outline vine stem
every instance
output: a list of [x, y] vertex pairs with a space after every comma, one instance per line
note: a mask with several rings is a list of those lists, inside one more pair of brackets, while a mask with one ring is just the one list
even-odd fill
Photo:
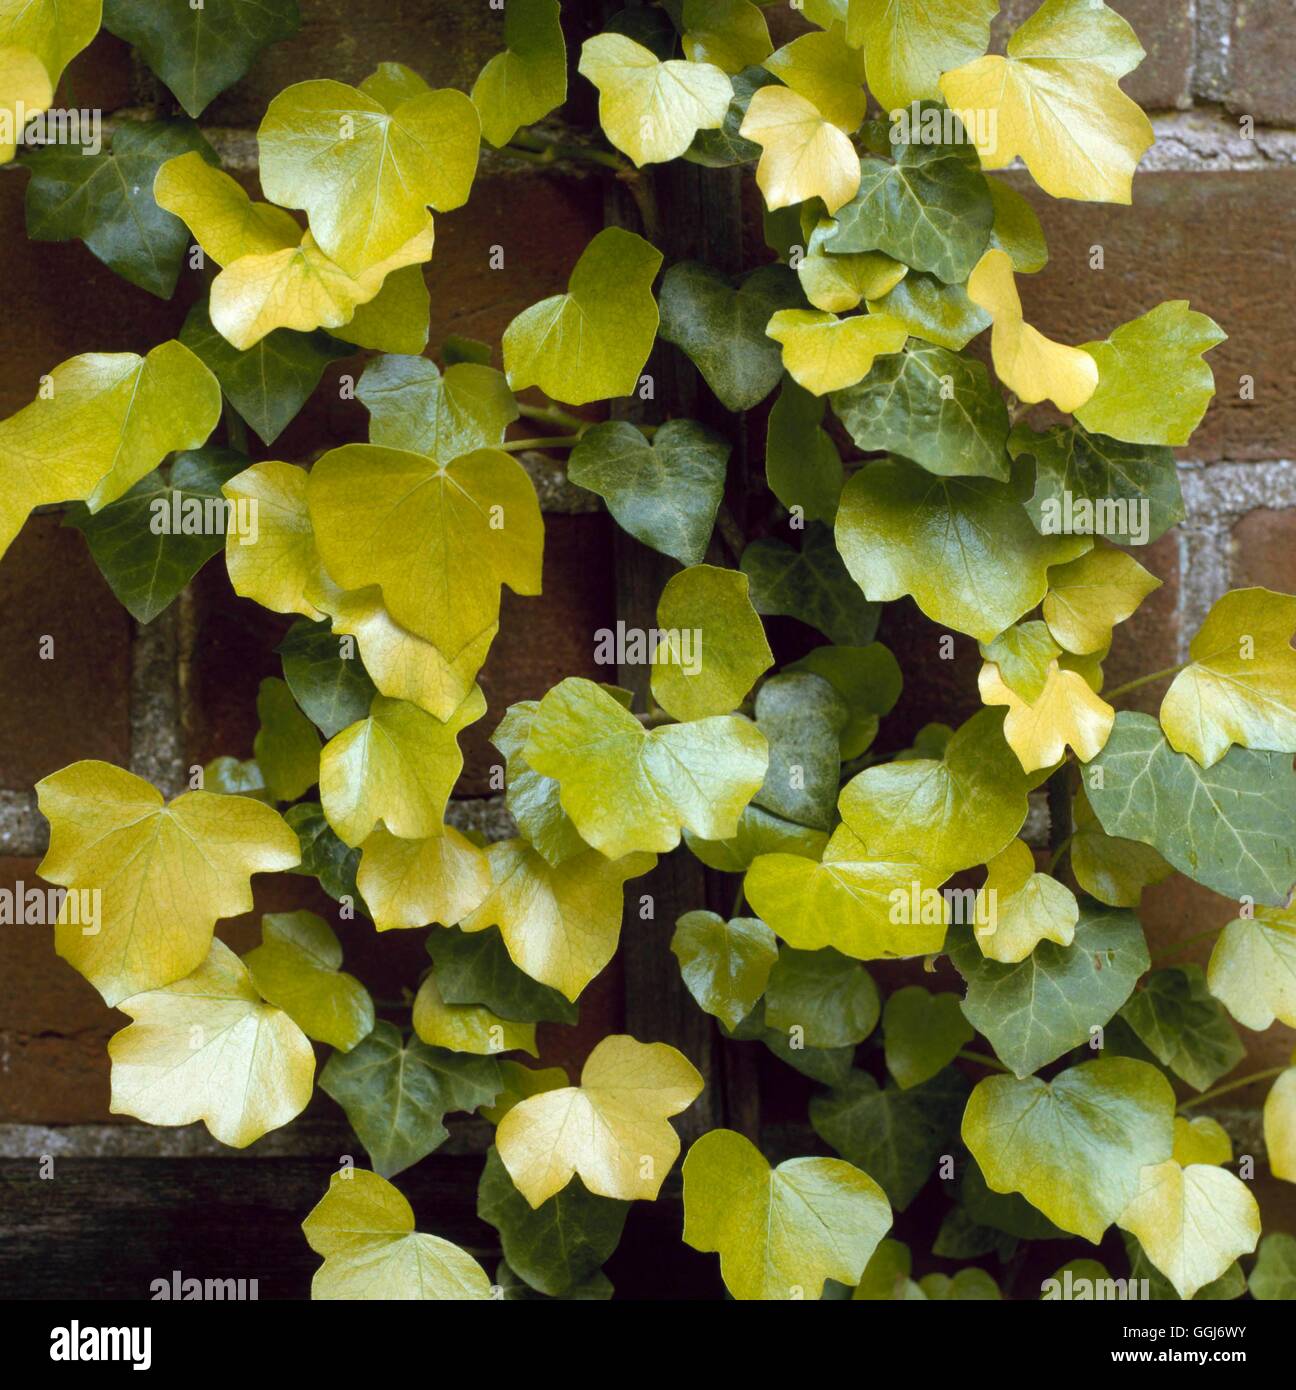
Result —
[[614, 153], [574, 143], [552, 140], [529, 131], [519, 131], [503, 149], [505, 153], [535, 163], [548, 164], [564, 161], [588, 163], [613, 170], [619, 175], [630, 176], [637, 173], [630, 164]]
[[500, 446], [503, 451], [511, 453], [529, 450], [541, 450], [555, 448], [571, 448], [580, 443], [582, 436], [581, 432], [564, 436], [545, 436], [520, 440], [508, 441]]
[[562, 409], [551, 402], [544, 406], [533, 406], [518, 401], [518, 411], [521, 418], [562, 428], [576, 434], [587, 428], [591, 422]]
[[1161, 968], [1167, 960], [1172, 960], [1181, 955], [1195, 944], [1208, 938], [1216, 936], [1224, 929], [1219, 925], [1204, 932], [1198, 933], [1177, 945], [1169, 951], [1167, 955], [1158, 958], [1152, 962], [1152, 969]]
[[973, 1062], [992, 1069], [1011, 1074], [1011, 1069], [997, 1059], [971, 1050], [961, 1049], [955, 1054], [957, 1058]]
[[1207, 1091], [1180, 1104], [1177, 1108], [1181, 1111], [1189, 1109], [1228, 1093], [1277, 1076], [1290, 1068], [1279, 1066], [1251, 1074]]
[[1163, 669], [1133, 680], [1104, 693], [1104, 699], [1109, 702], [1128, 693], [1182, 671], [1189, 663], [1184, 662], [1169, 668]]

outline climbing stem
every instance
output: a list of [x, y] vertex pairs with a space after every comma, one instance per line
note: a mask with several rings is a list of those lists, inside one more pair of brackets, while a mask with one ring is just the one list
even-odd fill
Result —
[[1249, 1086], [1261, 1081], [1278, 1076], [1289, 1068], [1280, 1066], [1251, 1074], [1212, 1089], [1181, 1103], [1177, 1108], [1181, 1111], [1187, 1110], [1223, 1095]]
[[1189, 663], [1180, 664], [1154, 672], [1131, 681], [1104, 693], [1104, 699], [1109, 703], [1115, 699], [1144, 686], [1176, 674], [1184, 669]]
[[500, 446], [504, 452], [520, 452], [530, 450], [543, 450], [557, 448], [570, 448], [579, 444], [581, 437], [580, 433], [563, 436], [545, 436], [520, 440], [507, 441]]
[[979, 1064], [988, 1068], [1011, 1074], [1011, 1069], [995, 1058], [971, 1050], [961, 1049], [955, 1054], [958, 1058]]

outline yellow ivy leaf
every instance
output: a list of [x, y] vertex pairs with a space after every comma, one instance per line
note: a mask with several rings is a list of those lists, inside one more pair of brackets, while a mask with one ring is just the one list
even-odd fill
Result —
[[1278, 1076], [1266, 1097], [1263, 1114], [1263, 1128], [1270, 1170], [1275, 1177], [1290, 1182], [1296, 1182], [1296, 1066], [1292, 1066]]
[[307, 591], [316, 583], [320, 565], [306, 503], [308, 475], [305, 470], [287, 462], [271, 460], [255, 464], [224, 484], [222, 493], [238, 507], [245, 503], [254, 508], [257, 519], [257, 541], [250, 545], [232, 528], [226, 535], [226, 563], [234, 592], [276, 612], [298, 613], [316, 621], [324, 615], [307, 597]]
[[880, 252], [830, 254], [822, 249], [823, 241], [837, 230], [834, 219], [821, 219], [810, 234], [805, 253], [797, 266], [797, 273], [807, 299], [817, 309], [840, 313], [856, 308], [863, 301], [879, 301], [908, 275], [908, 267]]
[[842, 1159], [823, 1157], [792, 1158], [772, 1168], [757, 1148], [740, 1133], [719, 1128], [694, 1141], [683, 1163], [685, 1224], [683, 1241], [697, 1250], [719, 1252], [724, 1285], [737, 1300], [819, 1300], [828, 1277], [852, 1287], [859, 1282], [876, 1246], [893, 1221], [890, 1205], [881, 1187], [863, 1171]]
[[699, 129], [717, 129], [722, 125], [732, 97], [732, 84], [724, 71], [708, 62], [660, 61], [652, 51], [625, 35], [611, 32], [594, 36], [583, 43], [578, 69], [599, 91], [599, 120], [609, 141], [639, 166], [673, 160], [686, 152]]
[[1049, 398], [1063, 412], [1075, 412], [1093, 396], [1098, 384], [1098, 368], [1092, 357], [1081, 349], [1053, 342], [1024, 321], [1010, 258], [1004, 251], [993, 248], [987, 251], [968, 279], [967, 296], [993, 317], [992, 352], [995, 369], [1001, 381], [1025, 403], [1034, 404]]
[[211, 939], [205, 960], [194, 972], [163, 987], [137, 993], [119, 1002], [119, 1007], [135, 1021], [110, 1039], [112, 1113], [130, 1115], [154, 1125], [176, 1126], [201, 1120], [218, 1141], [239, 1149], [297, 1117], [311, 1099], [315, 1058], [309, 1039], [286, 1012], [262, 1001], [243, 962], [219, 940]]
[[427, 345], [430, 313], [430, 296], [421, 263], [399, 267], [388, 274], [375, 297], [359, 305], [349, 322], [332, 330], [333, 336], [344, 342], [390, 354], [419, 355]]
[[[0, 166], [13, 160], [18, 138], [30, 117], [46, 110], [53, 98], [53, 88], [48, 74], [39, 57], [23, 47], [0, 43]], [[3, 28], [3, 19], [0, 11], [0, 33]]]
[[654, 1199], [680, 1151], [680, 1142], [668, 1119], [687, 1108], [703, 1090], [703, 1078], [682, 1053], [665, 1043], [644, 1044], [625, 1034], [603, 1038], [584, 1064], [580, 1085], [546, 1092], [521, 1101], [504, 1116], [495, 1135], [498, 1152], [515, 1185], [534, 1209], [566, 1186], [578, 1174], [587, 1189], [596, 1195], [624, 1200]]
[[1138, 1193], [1117, 1221], [1120, 1226], [1134, 1234], [1151, 1262], [1169, 1279], [1182, 1299], [1190, 1301], [1198, 1290], [1220, 1277], [1240, 1255], [1254, 1251], [1260, 1235], [1260, 1213], [1255, 1199], [1242, 1181], [1221, 1167], [1203, 1164], [1184, 1166], [1173, 1159], [1143, 1168]]
[[983, 955], [1000, 963], [1015, 964], [1025, 960], [1040, 941], [1046, 940], [1070, 947], [1079, 917], [1079, 905], [1071, 890], [1048, 874], [1036, 872], [1033, 853], [1023, 841], [1016, 839], [987, 865], [987, 880], [977, 894], [975, 937]]
[[35, 54], [46, 72], [51, 86], [56, 87], [68, 63], [91, 43], [99, 31], [102, 23], [102, 0], [0, 0], [0, 45], [13, 45]]
[[504, 1086], [493, 1105], [480, 1107], [479, 1113], [492, 1124], [497, 1126], [507, 1112], [527, 1097], [570, 1086], [570, 1079], [563, 1067], [531, 1068], [507, 1058], [499, 1060], [499, 1067]]
[[408, 97], [390, 111], [372, 95], [333, 80], [315, 80], [289, 86], [271, 101], [258, 132], [261, 185], [267, 198], [282, 207], [305, 209], [317, 246], [349, 276], [356, 277], [394, 255], [422, 232], [428, 223], [427, 207], [446, 212], [466, 202], [477, 167], [481, 123], [469, 96], [452, 89], [422, 91]]
[[266, 789], [273, 800], [287, 802], [300, 798], [318, 779], [320, 744], [317, 728], [298, 706], [286, 682], [279, 678], [267, 677], [260, 682], [256, 704], [259, 726], [253, 745], [253, 756], [263, 776]]
[[155, 176], [153, 194], [158, 205], [184, 222], [206, 255], [223, 267], [247, 255], [265, 255], [300, 245], [303, 230], [287, 210], [265, 202], [254, 202], [233, 178], [211, 164], [195, 150], [162, 163]]
[[504, 14], [505, 50], [490, 59], [474, 83], [470, 96], [481, 118], [483, 136], [497, 148], [509, 143], [519, 127], [537, 122], [565, 101], [567, 93], [566, 47], [560, 21], [559, 0], [510, 0]]
[[[128, 996], [166, 986], [196, 970], [207, 957], [216, 920], [252, 910], [250, 874], [291, 869], [301, 862], [297, 837], [275, 810], [248, 797], [191, 790], [165, 804], [160, 793], [141, 778], [103, 761], [80, 761], [43, 779], [36, 787], [40, 809], [51, 825], [49, 849], [37, 872], [46, 880], [72, 890], [65, 899], [55, 935], [56, 949], [114, 1005]], [[77, 910], [96, 889], [101, 895], [101, 920], [86, 928], [86, 914]]]
[[624, 905], [623, 883], [652, 869], [657, 861], [653, 854], [633, 853], [611, 860], [593, 850], [580, 852], [553, 866], [521, 839], [492, 844], [487, 851], [490, 881], [487, 893], [459, 925], [467, 933], [498, 926], [513, 963], [534, 979], [557, 990], [573, 1001], [616, 954]]
[[779, 49], [763, 63], [766, 68], [813, 105], [825, 119], [849, 134], [859, 128], [867, 109], [867, 94], [864, 90], [865, 62], [863, 52], [847, 46], [845, 25], [835, 22], [825, 31], [804, 34]]
[[1050, 662], [1044, 688], [1037, 700], [1027, 703], [1005, 683], [997, 666], [991, 662], [983, 663], [978, 682], [981, 698], [985, 705], [1007, 705], [1003, 734], [1027, 773], [1053, 767], [1062, 759], [1069, 744], [1083, 763], [1091, 760], [1104, 748], [1115, 721], [1115, 711], [1095, 693], [1081, 674], [1061, 668], [1056, 659]]
[[1215, 603], [1189, 648], [1191, 663], [1175, 677], [1162, 702], [1159, 720], [1173, 749], [1190, 755], [1204, 767], [1211, 767], [1223, 757], [1233, 743], [1256, 749], [1296, 752], [1296, 654], [1290, 644], [1296, 625], [1296, 597], [1257, 587], [1228, 592]]
[[326, 819], [345, 844], [358, 847], [368, 838], [380, 820], [392, 834], [408, 839], [421, 839], [442, 833], [445, 806], [464, 764], [457, 737], [463, 728], [484, 716], [487, 706], [480, 688], [476, 687], [448, 721], [441, 721], [417, 706], [380, 695], [374, 698], [369, 715], [341, 731], [325, 745], [320, 758], [320, 799]]
[[329, 1190], [301, 1225], [309, 1244], [325, 1261], [312, 1279], [311, 1300], [490, 1300], [491, 1282], [479, 1264], [461, 1248], [442, 1238], [416, 1232], [413, 1210], [393, 1185], [372, 1171], [350, 1168], [332, 1175]]
[[521, 464], [499, 449], [480, 448], [441, 466], [422, 454], [372, 445], [347, 445], [324, 454], [311, 471], [307, 497], [316, 545], [330, 577], [347, 591], [380, 585], [385, 609], [397, 623], [435, 645], [451, 664], [498, 619], [501, 583], [521, 594], [539, 594], [544, 528], [533, 484]]
[[1224, 1165], [1232, 1161], [1233, 1149], [1229, 1135], [1217, 1121], [1207, 1116], [1193, 1117], [1176, 1116], [1174, 1123], [1174, 1144], [1172, 1159], [1185, 1167], [1194, 1164]]
[[1043, 616], [1053, 637], [1068, 651], [1079, 654], [1105, 653], [1111, 644], [1113, 627], [1129, 618], [1162, 583], [1128, 553], [1103, 543], [1083, 556], [1049, 570], [1049, 590], [1044, 599]]
[[493, 1055], [502, 1051], [522, 1050], [536, 1057], [535, 1023], [507, 1021], [480, 1004], [447, 1004], [442, 998], [433, 973], [429, 973], [421, 983], [414, 1001], [412, 1017], [414, 1030], [420, 1040], [429, 1045], [476, 1055]]
[[452, 927], [481, 903], [492, 886], [485, 852], [448, 824], [441, 833], [420, 839], [403, 839], [379, 827], [364, 840], [356, 882], [378, 930], [421, 927], [434, 923]]
[[684, 0], [682, 44], [687, 57], [691, 62], [713, 64], [728, 74], [737, 74], [745, 68], [760, 64], [771, 52], [773, 47], [764, 15], [752, 0]]
[[1208, 965], [1208, 985], [1211, 993], [1223, 1002], [1237, 1021], [1257, 1032], [1269, 1028], [1276, 1020], [1296, 1028], [1296, 913], [1290, 908], [1258, 907], [1253, 917], [1240, 917], [1228, 923], [1214, 947]]
[[1054, 197], [1130, 204], [1132, 197], [1132, 177], [1142, 155], [1155, 141], [1151, 124], [1138, 105], [1122, 92], [1117, 82], [1140, 64], [1145, 53], [1129, 23], [1099, 0], [1046, 0], [1009, 40], [1006, 57], [989, 55], [942, 75], [939, 88], [952, 110], [995, 114], [994, 123], [972, 121], [971, 131], [985, 170], [1007, 168], [1019, 155], [1041, 188]]
[[821, 114], [814, 104], [790, 88], [772, 84], [754, 92], [739, 133], [762, 147], [756, 178], [769, 211], [821, 197], [829, 213], [834, 213], [857, 193], [861, 178], [860, 158], [847, 134]]
[[56, 502], [84, 499], [93, 513], [124, 494], [171, 453], [199, 448], [214, 428], [222, 409], [219, 383], [203, 363], [180, 342], [172, 340], [153, 348], [144, 358], [132, 353], [91, 353], [70, 358], [49, 372], [36, 399], [0, 424], [0, 556], [5, 551], [34, 507]]
[[939, 97], [939, 75], [983, 54], [989, 43], [991, 22], [999, 11], [998, 0], [848, 0], [848, 41], [862, 50], [867, 62], [867, 83], [885, 112], [893, 111], [920, 100]]
[[819, 396], [857, 384], [870, 371], [876, 357], [902, 351], [909, 333], [905, 325], [887, 314], [872, 313], [840, 319], [834, 314], [818, 310], [779, 310], [771, 317], [765, 333], [782, 345], [783, 366], [799, 385]]

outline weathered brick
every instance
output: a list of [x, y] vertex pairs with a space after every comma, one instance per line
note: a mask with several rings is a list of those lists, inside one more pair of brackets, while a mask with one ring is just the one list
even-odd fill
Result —
[[[130, 621], [102, 579], [79, 533], [61, 527], [59, 515], [49, 513], [33, 516], [0, 562], [0, 644], [6, 656], [0, 667], [0, 788], [26, 791], [38, 779], [80, 758], [100, 758], [123, 765], [130, 760], [129, 697]], [[41, 659], [42, 639], [52, 638], [53, 659]]]
[[1296, 511], [1287, 510], [1279, 511], [1261, 508], [1248, 513], [1233, 528], [1229, 546], [1232, 584], [1236, 587], [1261, 586], [1287, 593], [1296, 593]]
[[[1171, 533], [1148, 547], [1133, 548], [1128, 552], [1162, 582], [1162, 587], [1146, 598], [1133, 617], [1115, 628], [1111, 650], [1104, 664], [1105, 687], [1109, 690], [1143, 675], [1175, 665], [1179, 660], [1179, 599], [1180, 593], [1179, 542], [1176, 534]], [[1156, 713], [1166, 686], [1162, 683], [1144, 687], [1119, 700], [1119, 707]]]
[[1232, 111], [1253, 116], [1259, 124], [1289, 125], [1296, 122], [1296, 85], [1293, 81], [1293, 72], [1296, 68], [1296, 12], [1289, 0], [1236, 0], [1231, 40], [1232, 82], [1227, 104]]

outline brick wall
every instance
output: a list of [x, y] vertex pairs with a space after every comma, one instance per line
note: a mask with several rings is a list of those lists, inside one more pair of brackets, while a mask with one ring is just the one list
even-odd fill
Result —
[[[1136, 181], [1133, 209], [1053, 202], [1032, 191], [1052, 247], [1048, 270], [1021, 282], [1028, 318], [1062, 341], [1087, 342], [1167, 298], [1187, 298], [1226, 327], [1231, 339], [1212, 355], [1220, 394], [1181, 465], [1188, 519], [1150, 551], [1165, 586], [1119, 634], [1108, 669], [1111, 683], [1179, 660], [1208, 605], [1230, 585], [1257, 583], [1296, 592], [1296, 324], [1291, 308], [1296, 214], [1296, 21], [1291, 0], [1111, 0], [1136, 25], [1150, 58], [1125, 85], [1153, 114], [1159, 141]], [[279, 669], [272, 650], [285, 624], [232, 593], [218, 558], [154, 624], [139, 628], [112, 599], [79, 537], [50, 510], [30, 520], [0, 570], [0, 880], [33, 879], [46, 834], [29, 788], [36, 779], [80, 757], [107, 758], [176, 791], [187, 768], [221, 754], [251, 756], [257, 681]], [[0, 931], [0, 1158], [21, 1186], [34, 1154], [64, 1154], [74, 1174], [95, 1155], [222, 1155], [231, 1174], [246, 1168], [198, 1131], [145, 1131], [107, 1115], [107, 1037], [125, 1021], [55, 955], [45, 929]], [[560, 290], [585, 241], [606, 219], [603, 186], [576, 167], [533, 168], [487, 152], [469, 207], [438, 220], [436, 255], [429, 269], [433, 349], [451, 332], [496, 342], [510, 318], [540, 297]], [[255, 127], [268, 100], [288, 82], [326, 76], [357, 82], [382, 60], [406, 61], [434, 83], [466, 87], [500, 41], [497, 15], [481, 0], [304, 0], [300, 35], [268, 51], [246, 79], [211, 105], [202, 123], [231, 171], [255, 181]], [[502, 636], [482, 676], [491, 714], [465, 737], [466, 766], [453, 807], [459, 821], [499, 829], [501, 807], [486, 796], [493, 753], [485, 736], [510, 701], [536, 697], [565, 674], [593, 674], [591, 633], [615, 612], [618, 571], [609, 519], [534, 459], [548, 516], [543, 598], [505, 601]], [[32, 399], [40, 373], [76, 352], [145, 349], [177, 332], [200, 284], [189, 274], [168, 303], [118, 280], [80, 245], [27, 243], [23, 220], [24, 173], [12, 165], [0, 172], [0, 233], [6, 253], [0, 319], [0, 415]], [[201, 1190], [228, 1230], [231, 1210], [287, 1222], [280, 1293], [299, 1295], [310, 1260], [295, 1257], [295, 1222], [318, 1194], [345, 1138], [332, 1105], [320, 1096], [304, 1120], [252, 1148], [300, 1198], [247, 1195], [257, 1184], [242, 1176]], [[954, 664], [935, 661], [935, 631], [907, 603], [894, 606], [882, 631], [906, 668], [907, 697], [883, 735], [897, 744], [926, 719], [975, 708], [976, 645], [963, 640]], [[105, 33], [69, 69], [74, 104], [135, 116], [163, 95], [124, 45]], [[303, 458], [366, 433], [363, 408], [338, 398], [337, 379], [360, 368], [358, 359], [334, 363], [312, 403], [264, 457]], [[1145, 916], [1154, 957], [1231, 915], [1230, 904], [1182, 881], [1147, 894]], [[349, 963], [382, 995], [410, 984], [424, 962], [419, 935], [355, 930], [345, 932]], [[547, 1030], [547, 1060], [572, 1061], [625, 1017], [622, 975], [616, 966], [584, 996], [580, 1030]], [[258, 910], [315, 905], [302, 879], [266, 880]], [[1293, 1037], [1278, 1030], [1252, 1042], [1257, 1064], [1272, 1065], [1290, 1056]], [[61, 1271], [24, 1275], [24, 1288], [59, 1291], [81, 1276]], [[240, 950], [256, 939], [255, 918], [222, 924], [218, 933]], [[73, 1184], [80, 1203], [119, 1211], [89, 1175]], [[451, 1150], [479, 1149], [482, 1134], [471, 1123], [456, 1129]], [[1230, 1121], [1243, 1131], [1257, 1096], [1240, 1093]], [[50, 1207], [39, 1192], [17, 1210], [28, 1226]], [[570, 117], [588, 117], [588, 89], [577, 79]], [[593, 5], [565, 5], [577, 40]], [[446, 1195], [421, 1176], [414, 1184], [416, 1204]], [[487, 247], [505, 246], [507, 272], [488, 269]], [[1035, 9], [1035, 0], [1005, 0], [1011, 21]], [[663, 1218], [643, 1213], [630, 1231], [656, 1232]], [[96, 1238], [110, 1255], [121, 1213]], [[476, 1166], [462, 1178], [460, 1199], [470, 1207]], [[792, 33], [793, 15], [770, 10], [773, 26]], [[1090, 248], [1103, 246], [1105, 269], [1090, 270]], [[799, 1094], [766, 1118], [797, 1114]], [[55, 639], [52, 661], [38, 655], [44, 636]], [[1254, 379], [1254, 400], [1242, 399], [1241, 378]], [[249, 1275], [265, 1255], [248, 1246]], [[1291, 1207], [1275, 1223], [1296, 1228]], [[444, 1220], [443, 1233], [473, 1241]]]

